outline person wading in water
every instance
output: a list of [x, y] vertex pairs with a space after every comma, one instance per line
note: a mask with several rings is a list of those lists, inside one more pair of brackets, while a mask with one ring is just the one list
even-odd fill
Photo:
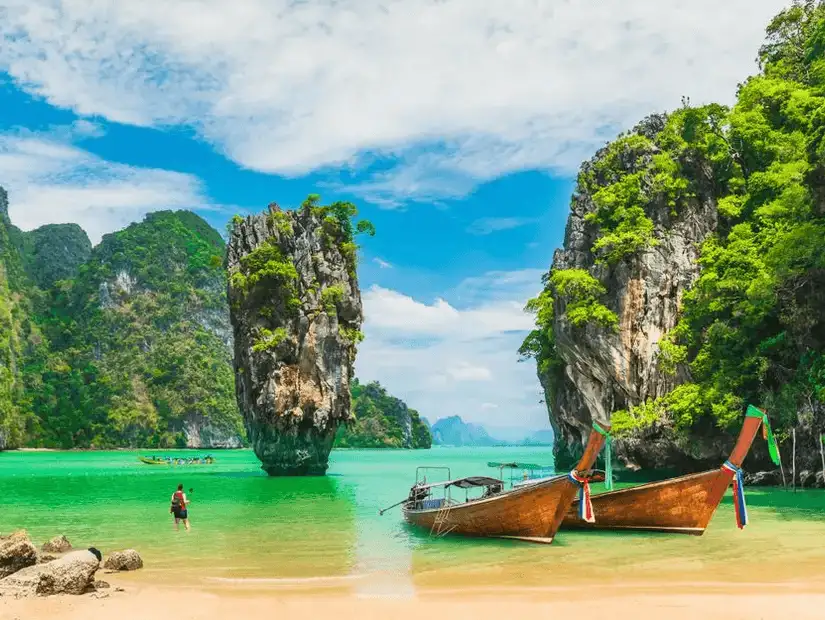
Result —
[[171, 499], [171, 507], [170, 512], [174, 515], [174, 519], [176, 530], [179, 530], [179, 521], [182, 520], [187, 531], [190, 529], [187, 507], [189, 501], [183, 490], [183, 485], [179, 484]]

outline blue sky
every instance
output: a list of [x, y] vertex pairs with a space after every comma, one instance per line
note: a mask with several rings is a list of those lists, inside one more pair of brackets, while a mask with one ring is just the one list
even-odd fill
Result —
[[603, 143], [647, 114], [676, 107], [684, 94], [694, 101], [731, 101], [736, 83], [755, 70], [753, 60], [767, 20], [787, 3], [776, 0], [731, 0], [722, 7], [710, 0], [689, 3], [629, 0], [625, 2], [454, 0], [352, 0], [336, 3], [251, 0], [243, 2], [149, 0], [111, 5], [53, 0], [8, 0], [0, 10], [0, 180], [9, 190], [12, 220], [26, 230], [48, 222], [78, 222], [94, 241], [158, 208], [193, 208], [221, 231], [231, 214], [259, 211], [272, 201], [293, 208], [309, 193], [353, 200], [379, 232], [363, 244], [359, 273], [365, 306], [365, 335], [356, 366], [362, 380], [377, 379], [432, 421], [453, 414], [494, 427], [547, 428], [546, 415], [532, 364], [518, 363], [516, 351], [532, 320], [521, 311], [561, 243], [577, 166]]

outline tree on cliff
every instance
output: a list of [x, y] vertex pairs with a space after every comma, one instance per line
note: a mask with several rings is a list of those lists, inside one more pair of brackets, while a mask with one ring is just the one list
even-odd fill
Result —
[[[665, 118], [653, 118], [609, 145], [582, 168], [574, 200], [587, 215], [571, 215], [565, 247], [545, 280], [545, 291], [527, 305], [537, 316], [536, 328], [523, 343], [521, 355], [536, 358], [555, 424], [566, 424], [556, 409], [578, 409], [595, 400], [613, 410], [612, 421], [617, 436], [633, 439], [667, 436], [676, 449], [697, 462], [718, 457], [712, 437], [737, 428], [748, 401], [767, 406], [781, 437], [793, 426], [805, 430], [804, 441], [813, 452], [815, 435], [825, 428], [825, 55], [825, 2], [797, 2], [772, 20], [759, 55], [761, 73], [741, 83], [733, 108], [713, 104], [694, 108], [687, 103]], [[665, 267], [659, 289], [649, 288], [648, 297], [637, 295], [651, 274], [661, 270], [657, 260], [677, 261], [677, 251], [690, 256], [692, 239], [699, 245], [698, 267]], [[621, 376], [599, 357], [611, 357], [599, 351], [581, 353], [583, 338], [626, 352], [631, 366]], [[569, 384], [565, 376], [574, 354], [600, 368], [583, 389]], [[560, 280], [576, 268], [596, 281], [582, 311], [581, 291], [559, 289]], [[678, 303], [677, 319], [670, 326], [649, 315], [669, 316], [650, 304], [669, 304]], [[649, 351], [633, 343], [661, 327], [667, 330]], [[615, 324], [608, 313], [616, 313], [623, 329], [613, 337]], [[647, 324], [648, 333], [631, 331]], [[560, 350], [559, 334], [566, 338]]]

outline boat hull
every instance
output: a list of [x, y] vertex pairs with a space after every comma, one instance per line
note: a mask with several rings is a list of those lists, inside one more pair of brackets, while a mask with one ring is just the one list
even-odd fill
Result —
[[486, 499], [475, 500], [462, 504], [455, 504], [446, 508], [415, 510], [406, 507], [402, 508], [405, 519], [410, 523], [426, 529], [435, 534], [458, 534], [468, 536], [507, 537], [523, 539], [537, 539], [541, 542], [549, 542], [553, 538], [570, 503], [578, 491], [578, 487], [564, 475], [554, 479], [505, 492]]
[[[733, 478], [733, 472], [723, 466], [717, 469], [591, 496], [595, 523], [587, 523], [578, 518], [578, 502], [572, 503], [562, 523], [562, 528], [632, 530], [645, 530], [699, 535], [703, 534]], [[763, 422], [761, 417], [746, 415], [741, 431], [728, 460], [734, 467], [740, 467], [751, 446], [755, 436]]]
[[562, 528], [636, 530], [657, 531], [700, 535], [704, 533], [731, 479], [730, 475], [723, 470], [719, 469], [596, 495], [591, 496], [595, 522], [589, 524], [578, 517], [578, 499], [572, 503], [562, 523]]

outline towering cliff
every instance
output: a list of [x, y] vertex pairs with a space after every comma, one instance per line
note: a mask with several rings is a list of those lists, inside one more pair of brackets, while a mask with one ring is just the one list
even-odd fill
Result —
[[37, 408], [41, 413], [41, 436], [49, 443], [65, 447], [78, 446], [239, 447], [242, 442], [242, 425], [234, 402], [231, 363], [231, 337], [225, 292], [226, 280], [222, 267], [224, 244], [219, 234], [197, 215], [186, 211], [162, 211], [147, 215], [144, 221], [105, 236], [73, 281], [64, 282], [54, 291], [46, 324], [53, 351], [43, 379], [49, 388], [37, 393]]
[[250, 440], [263, 468], [269, 475], [316, 475], [325, 473], [338, 424], [351, 420], [350, 385], [363, 316], [356, 272], [356, 246], [352, 237], [359, 232], [375, 233], [371, 224], [363, 219], [354, 227], [355, 205], [342, 202], [320, 207], [318, 195], [311, 195], [297, 211], [283, 211], [273, 203], [266, 213], [235, 221], [227, 251], [230, 311], [234, 334], [236, 395]]
[[[553, 352], [540, 361], [545, 364], [539, 377], [545, 389], [556, 439], [556, 462], [570, 464], [578, 458], [590, 431], [592, 418], [607, 423], [613, 413], [668, 394], [684, 375], [682, 368], [675, 375], [660, 371], [659, 341], [677, 324], [681, 300], [698, 275], [699, 246], [718, 223], [710, 168], [702, 155], [686, 149], [670, 154], [664, 146], [670, 134], [681, 131], [683, 121], [679, 113], [670, 118], [652, 115], [632, 131], [602, 150], [582, 168], [572, 202], [563, 249], [557, 250], [547, 282], [546, 297], [552, 319]], [[679, 188], [657, 187], [657, 177], [670, 163], [679, 166]], [[662, 457], [649, 436], [633, 460], [649, 454]]]
[[[695, 108], [688, 103], [668, 116], [653, 116], [597, 153], [580, 171], [562, 249], [556, 252], [541, 295], [527, 304], [538, 323], [521, 348], [522, 355], [536, 358], [555, 434], [557, 462], [568, 467], [581, 452], [591, 419], [612, 420], [620, 459], [633, 468], [673, 467], [685, 471], [719, 464], [731, 447], [748, 401], [766, 407], [781, 440], [797, 429], [800, 479], [819, 469], [818, 435], [825, 429], [825, 120], [825, 4], [811, 1], [797, 3], [774, 19], [759, 55], [762, 72], [741, 84], [734, 108], [713, 104]], [[748, 461], [751, 469], [769, 466], [763, 443], [757, 442]]]
[[25, 445], [64, 448], [138, 446], [241, 446], [244, 432], [235, 401], [231, 357], [231, 333], [226, 295], [226, 277], [222, 267], [224, 244], [219, 234], [195, 214], [184, 212], [158, 212], [124, 230], [107, 235], [93, 251], [85, 233], [74, 224], [48, 225], [26, 233], [15, 228], [8, 219], [6, 192], [0, 189], [0, 449]]
[[25, 422], [30, 410], [25, 400], [25, 390], [23, 368], [31, 336], [36, 336], [29, 321], [30, 309], [23, 285], [24, 275], [21, 261], [16, 247], [12, 240], [14, 233], [8, 214], [8, 198], [5, 190], [0, 186], [0, 450], [20, 444], [25, 428]]

